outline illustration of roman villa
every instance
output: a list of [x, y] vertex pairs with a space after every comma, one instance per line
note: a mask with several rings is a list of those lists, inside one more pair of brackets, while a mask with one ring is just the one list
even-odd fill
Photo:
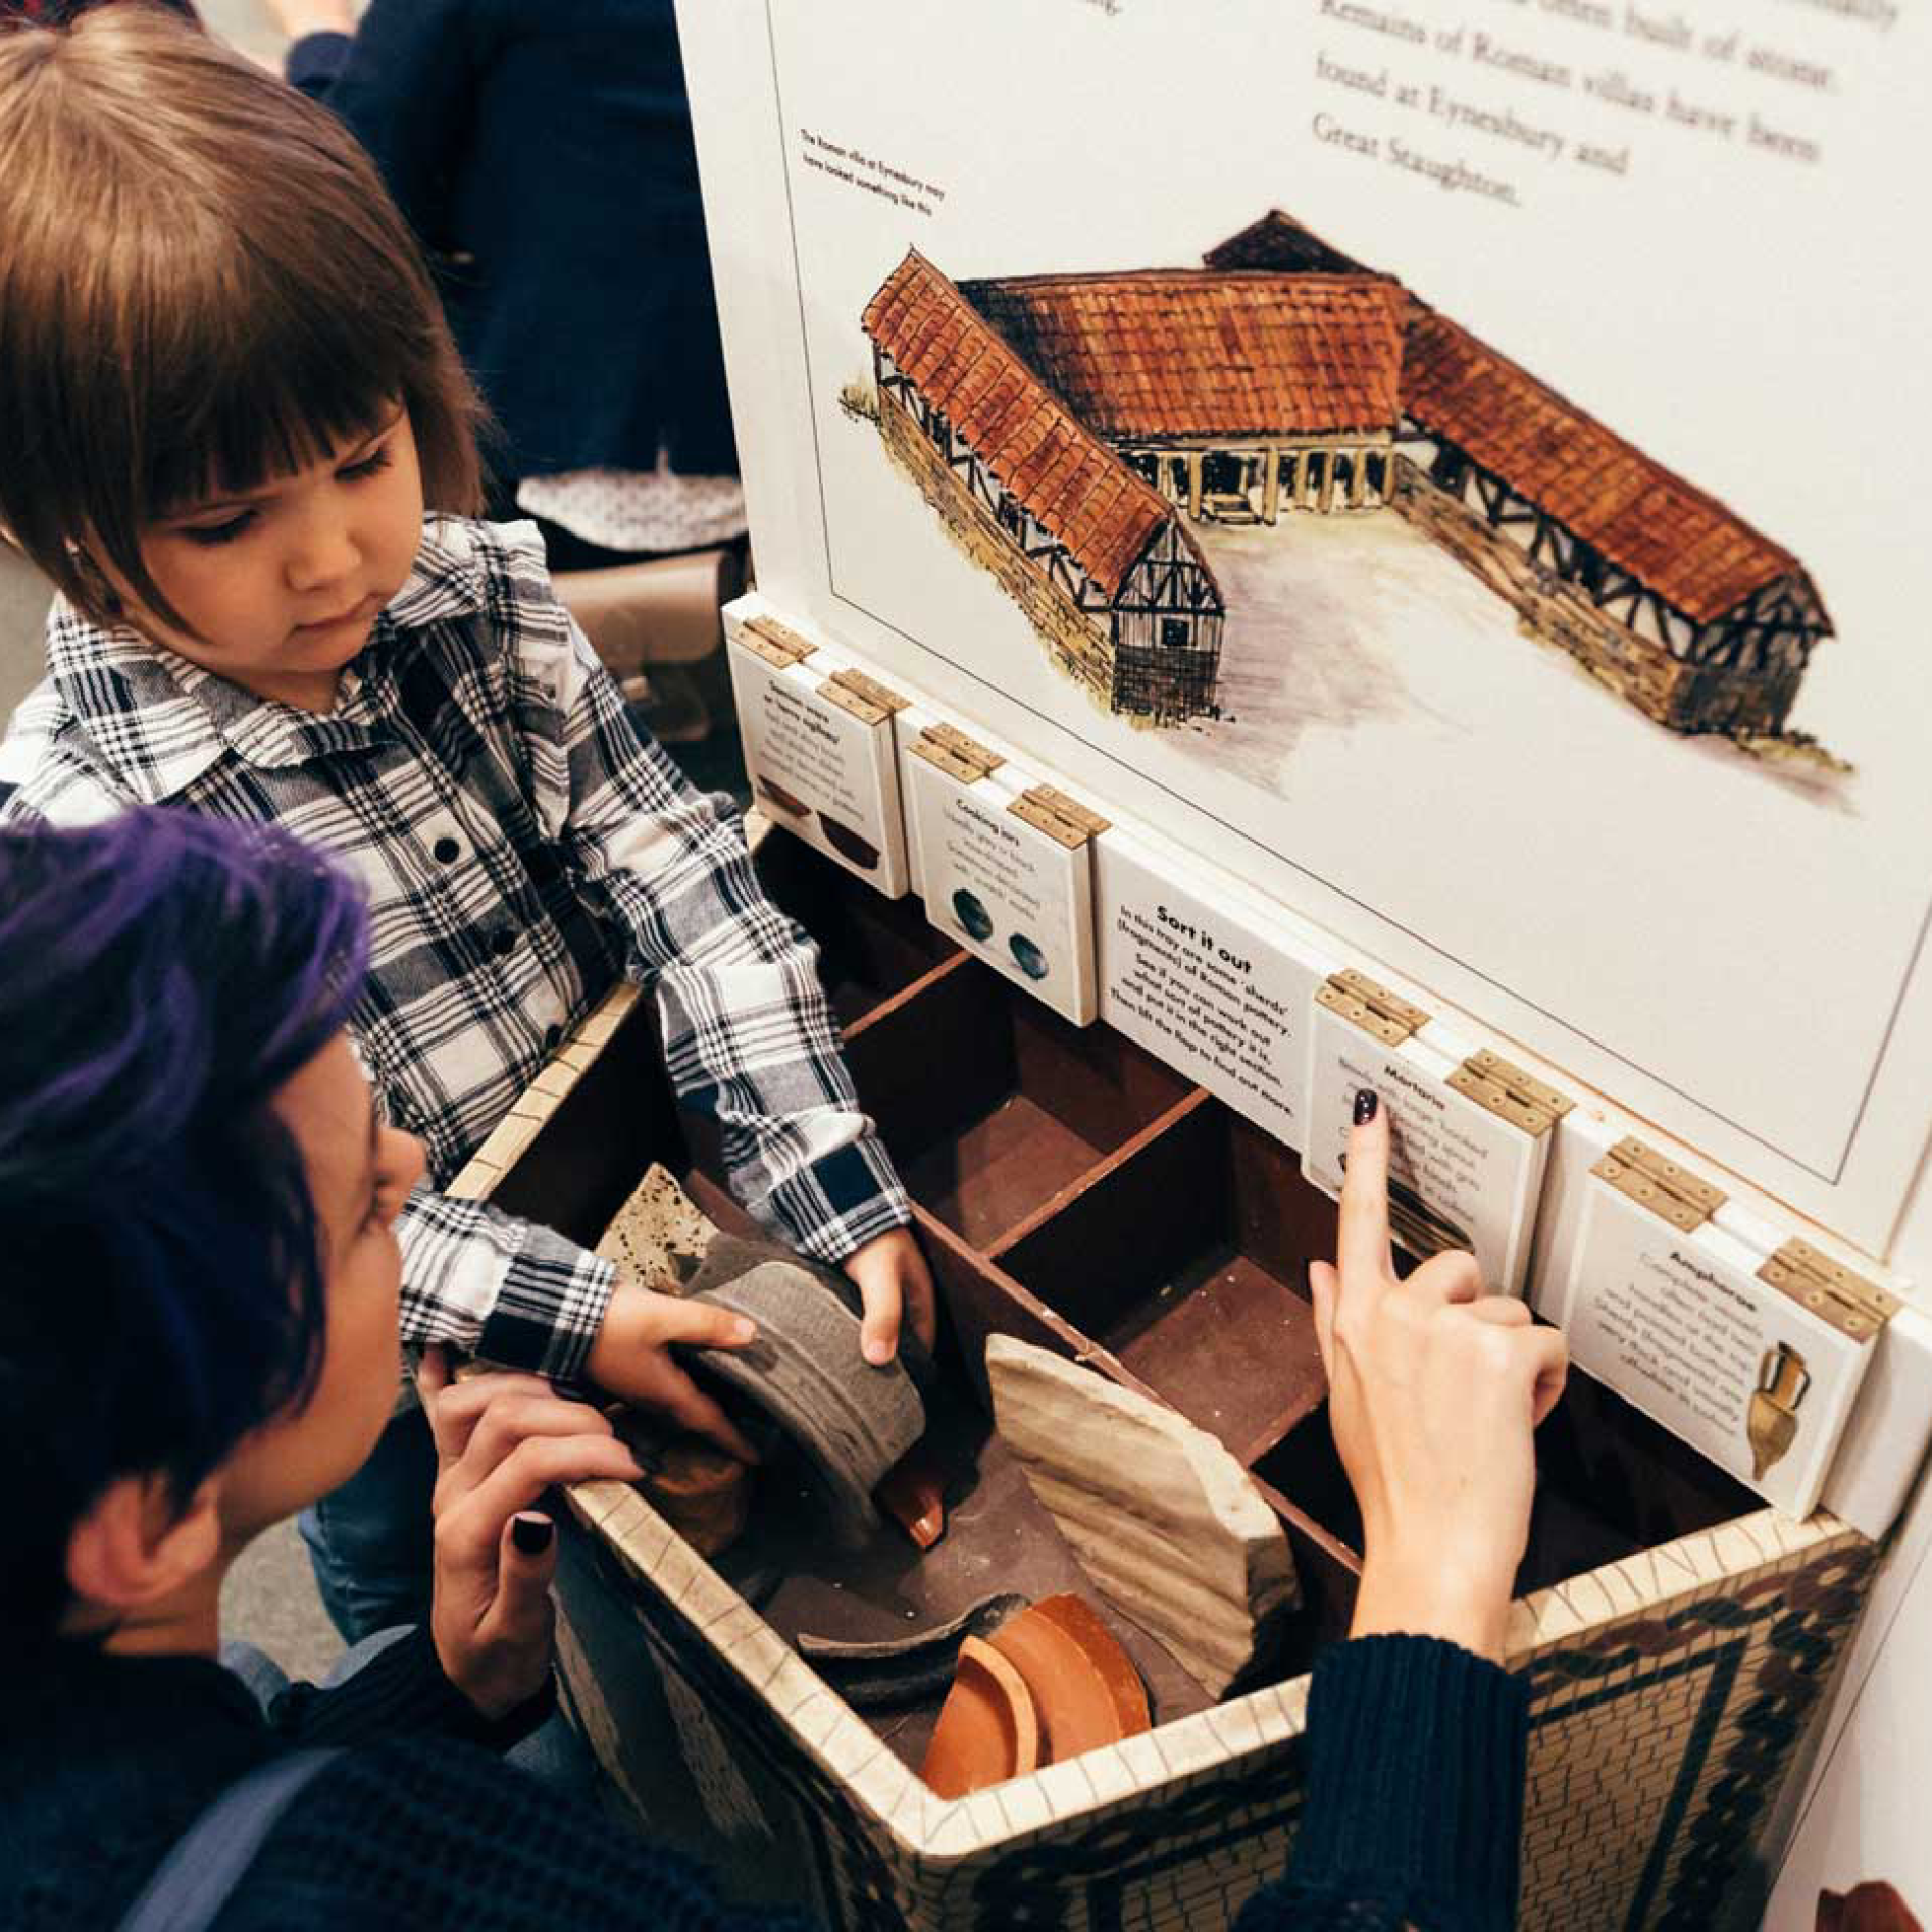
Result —
[[1215, 716], [1226, 603], [1194, 529], [1393, 512], [1450, 555], [1514, 609], [1520, 630], [1563, 649], [1644, 714], [1676, 732], [1778, 738], [1816, 643], [1832, 629], [1819, 593], [1793, 555], [1409, 291], [1392, 276], [1366, 268], [1277, 210], [1208, 253], [1204, 267], [954, 281], [911, 250], [865, 306], [879, 432], [958, 543], [1023, 610], [1061, 667], [1112, 711], [1159, 726]]

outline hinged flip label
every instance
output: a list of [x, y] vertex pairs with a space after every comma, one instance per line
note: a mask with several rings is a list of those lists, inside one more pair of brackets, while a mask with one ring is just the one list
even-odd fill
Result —
[[1725, 1193], [1633, 1137], [1626, 1137], [1592, 1168], [1593, 1174], [1680, 1231], [1690, 1232], [1707, 1221], [1726, 1203]]
[[1449, 1077], [1449, 1083], [1457, 1091], [1494, 1114], [1534, 1136], [1546, 1135], [1574, 1106], [1574, 1101], [1560, 1090], [1541, 1082], [1492, 1051], [1482, 1050], [1470, 1056]]
[[1091, 844], [1084, 832], [1069, 843], [1066, 822], [1055, 813], [1014, 810], [1031, 788], [1000, 757], [951, 726], [928, 724], [909, 743], [905, 775], [910, 834], [929, 921], [1053, 1009], [1081, 1025], [1096, 1017]]
[[[1877, 1323], [1816, 1278], [1774, 1256], [1765, 1262], [1738, 1236], [1704, 1218], [1686, 1229], [1672, 1215], [1699, 1216], [1712, 1189], [1690, 1177], [1655, 1171], [1663, 1156], [1628, 1141], [1595, 1167], [1571, 1258], [1564, 1323], [1573, 1361], [1789, 1515], [1803, 1518], [1816, 1506], [1870, 1362]], [[1790, 1286], [1772, 1282], [1774, 1268], [1790, 1277]], [[1855, 1333], [1847, 1317], [1865, 1322]]]
[[1387, 1046], [1399, 1046], [1433, 1017], [1428, 1011], [1405, 1001], [1356, 969], [1344, 969], [1330, 975], [1315, 997], [1320, 1004], [1373, 1035]]
[[1899, 1300], [1872, 1282], [1837, 1263], [1795, 1236], [1761, 1264], [1759, 1278], [1807, 1307], [1850, 1337], [1860, 1342], [1872, 1340], [1898, 1309]]
[[1425, 1258], [1451, 1247], [1470, 1250], [1493, 1291], [1521, 1294], [1554, 1114], [1513, 1098], [1500, 1076], [1505, 1064], [1493, 1056], [1481, 1076], [1425, 1037], [1432, 1016], [1354, 972], [1331, 974], [1316, 991], [1310, 1028], [1305, 1176], [1332, 1196], [1340, 1196], [1356, 1095], [1373, 1088], [1390, 1126], [1389, 1219], [1392, 1236], [1409, 1252]]
[[851, 686], [852, 668], [837, 665], [837, 652], [813, 645], [775, 618], [734, 605], [726, 615], [729, 666], [747, 765], [757, 802], [774, 820], [890, 898], [904, 895], [909, 881], [898, 764], [891, 715]]

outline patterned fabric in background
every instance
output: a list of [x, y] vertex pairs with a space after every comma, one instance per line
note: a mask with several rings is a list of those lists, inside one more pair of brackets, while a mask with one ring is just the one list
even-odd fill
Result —
[[616, 552], [672, 553], [729, 543], [748, 530], [742, 482], [737, 476], [686, 476], [671, 471], [667, 452], [661, 448], [655, 471], [595, 469], [522, 479], [517, 491], [518, 508], [556, 524], [588, 543]]

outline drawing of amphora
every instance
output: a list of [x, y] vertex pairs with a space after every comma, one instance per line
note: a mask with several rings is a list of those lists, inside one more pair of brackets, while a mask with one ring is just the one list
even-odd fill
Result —
[[1753, 1479], [1759, 1480], [1788, 1452], [1800, 1424], [1797, 1412], [1813, 1380], [1803, 1357], [1788, 1344], [1781, 1341], [1762, 1356], [1757, 1384], [1748, 1404], [1746, 1434], [1753, 1460]]

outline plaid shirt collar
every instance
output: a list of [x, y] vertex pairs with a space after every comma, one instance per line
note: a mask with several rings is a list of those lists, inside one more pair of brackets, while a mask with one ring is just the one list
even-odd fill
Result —
[[477, 559], [442, 543], [431, 522], [406, 585], [377, 618], [370, 641], [345, 670], [336, 709], [322, 715], [255, 695], [123, 625], [103, 629], [62, 598], [56, 599], [47, 627], [48, 675], [68, 710], [145, 804], [166, 804], [226, 755], [264, 771], [292, 769], [344, 750], [366, 749], [385, 740], [394, 704], [396, 661], [410, 645], [409, 633], [435, 622], [474, 615], [486, 609], [487, 589]]

